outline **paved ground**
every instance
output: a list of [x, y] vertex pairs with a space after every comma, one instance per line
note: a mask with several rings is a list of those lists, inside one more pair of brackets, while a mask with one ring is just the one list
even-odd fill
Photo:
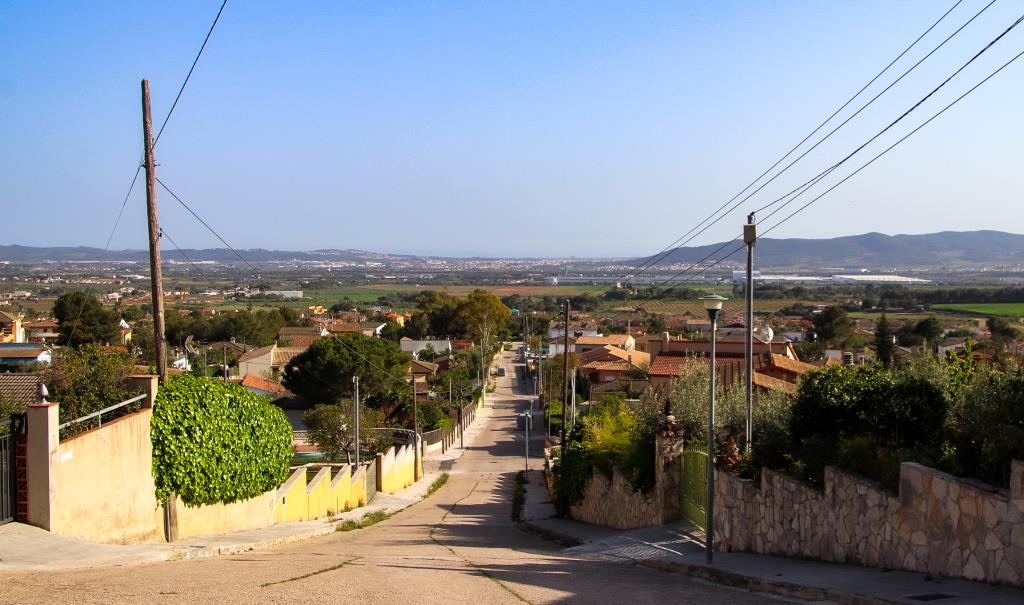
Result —
[[[475, 434], [468, 435], [467, 451], [459, 460], [443, 462], [451, 476], [446, 486], [427, 499], [370, 528], [239, 554], [206, 559], [69, 571], [0, 573], [0, 603], [335, 603], [444, 603], [467, 600], [476, 605], [495, 603], [727, 603], [738, 605], [791, 602], [624, 562], [621, 558], [602, 558], [590, 553], [563, 552], [557, 545], [516, 528], [510, 517], [514, 475], [524, 464], [522, 436], [515, 429], [515, 414], [526, 406], [527, 398], [516, 394], [513, 371], [508, 373], [484, 410]], [[540, 465], [539, 455], [531, 463]]]

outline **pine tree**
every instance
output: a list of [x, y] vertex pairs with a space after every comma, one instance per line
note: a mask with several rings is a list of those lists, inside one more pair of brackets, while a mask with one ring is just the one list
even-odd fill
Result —
[[895, 350], [894, 336], [884, 312], [876, 323], [875, 332], [875, 346], [877, 358], [886, 368], [891, 368], [893, 363]]

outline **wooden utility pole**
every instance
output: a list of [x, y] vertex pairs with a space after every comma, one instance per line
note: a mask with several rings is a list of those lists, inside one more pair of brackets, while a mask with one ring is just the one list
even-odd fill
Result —
[[563, 453], [567, 434], [566, 425], [567, 416], [566, 409], [569, 404], [569, 353], [568, 349], [569, 339], [569, 329], [570, 301], [566, 298], [565, 305], [564, 330], [563, 339], [564, 343], [563, 352], [564, 359], [563, 364], [563, 395], [561, 413], [561, 424], [560, 443]]
[[154, 324], [154, 340], [156, 363], [160, 385], [167, 382], [167, 369], [166, 350], [164, 345], [165, 323], [163, 300], [162, 279], [157, 208], [157, 198], [155, 164], [153, 149], [153, 137], [149, 82], [145, 79], [141, 81], [144, 140], [144, 164], [146, 175], [146, 186], [152, 301]]

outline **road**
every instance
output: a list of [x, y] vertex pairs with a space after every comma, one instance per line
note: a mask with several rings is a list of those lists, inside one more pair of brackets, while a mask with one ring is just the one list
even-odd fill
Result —
[[[469, 603], [473, 605], [516, 603], [670, 603], [747, 605], [791, 602], [616, 561], [565, 555], [559, 546], [518, 529], [510, 520], [514, 475], [523, 466], [523, 441], [515, 426], [515, 414], [527, 405], [527, 397], [519, 393], [515, 371], [500, 380], [479, 421], [484, 423], [464, 455], [451, 465], [449, 483], [425, 500], [372, 527], [240, 555], [200, 560], [65, 572], [0, 574], [0, 603], [247, 603]], [[512, 370], [510, 355], [501, 362]]]

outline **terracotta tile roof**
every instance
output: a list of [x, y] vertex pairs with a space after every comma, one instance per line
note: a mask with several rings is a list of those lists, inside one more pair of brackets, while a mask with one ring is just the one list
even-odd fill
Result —
[[282, 394], [288, 391], [278, 383], [259, 376], [255, 374], [249, 373], [241, 381], [242, 386], [274, 394]]
[[411, 363], [410, 370], [415, 374], [425, 374], [423, 373], [434, 374], [437, 372], [439, 365], [434, 363], [413, 359]]
[[790, 395], [797, 395], [798, 389], [795, 384], [754, 371], [753, 376], [753, 382], [755, 386], [771, 390], [783, 392]]
[[10, 398], [18, 405], [24, 405], [38, 401], [38, 388], [41, 381], [41, 375], [38, 373], [2, 373], [0, 376], [0, 398], [4, 399]]
[[690, 364], [697, 363], [697, 359], [691, 356], [669, 355], [657, 355], [651, 365], [648, 373], [652, 376], [671, 376], [673, 377], [681, 375], [686, 367]]
[[631, 336], [623, 334], [614, 334], [606, 336], [581, 336], [576, 339], [576, 344], [581, 346], [604, 345], [622, 346], [627, 344]]
[[312, 343], [322, 338], [321, 336], [297, 335], [292, 335], [280, 340], [286, 341], [289, 348], [300, 348], [304, 350], [308, 348]]
[[239, 363], [252, 361], [266, 356], [274, 351], [276, 345], [269, 345], [267, 346], [261, 347], [248, 351], [239, 358]]
[[291, 359], [305, 350], [304, 348], [290, 347], [278, 347], [272, 351], [272, 366], [285, 366]]
[[587, 370], [604, 371], [618, 371], [625, 372], [630, 370], [633, 366], [629, 363], [625, 361], [617, 361], [597, 360], [585, 364], [579, 367]]
[[287, 338], [295, 336], [321, 336], [321, 328], [314, 326], [312, 327], [283, 327], [279, 329], [278, 338]]
[[770, 365], [774, 366], [788, 372], [798, 375], [802, 375], [817, 368], [815, 365], [797, 360], [791, 359], [785, 356], [773, 353], [769, 353], [765, 355], [765, 361], [770, 361]]
[[59, 323], [54, 320], [39, 320], [41, 321], [29, 322], [22, 325], [27, 329], [59, 328]]
[[646, 366], [650, 366], [650, 354], [645, 352], [624, 349], [610, 345], [607, 345], [599, 349], [596, 349], [582, 353], [580, 361], [584, 364], [594, 361], [623, 361], [630, 362], [637, 367]]
[[0, 321], [7, 323], [12, 323], [18, 320], [19, 318], [5, 311], [0, 311]]
[[6, 359], [13, 358], [36, 358], [44, 351], [43, 347], [35, 345], [27, 345], [29, 346], [6, 347], [0, 347], [0, 358]]

